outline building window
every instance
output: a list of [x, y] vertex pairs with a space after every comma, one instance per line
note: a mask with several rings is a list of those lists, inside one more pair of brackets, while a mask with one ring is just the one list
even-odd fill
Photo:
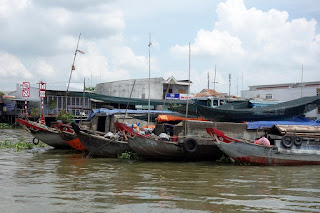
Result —
[[270, 100], [271, 98], [272, 100], [272, 94], [266, 94], [266, 99]]

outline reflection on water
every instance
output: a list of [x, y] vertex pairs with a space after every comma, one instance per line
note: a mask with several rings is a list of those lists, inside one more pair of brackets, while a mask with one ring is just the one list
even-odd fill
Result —
[[221, 165], [210, 162], [177, 162], [135, 161], [120, 159], [92, 158], [86, 158], [80, 153], [56, 150], [47, 147], [17, 152], [9, 149], [0, 150], [0, 179], [1, 197], [0, 202], [1, 212], [120, 212], [320, 212], [320, 166], [284, 167], [268, 167]]

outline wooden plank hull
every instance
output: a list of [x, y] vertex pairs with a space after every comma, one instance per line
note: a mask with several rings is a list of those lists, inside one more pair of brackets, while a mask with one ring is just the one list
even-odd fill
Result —
[[87, 151], [87, 149], [85, 147], [80, 141], [76, 133], [71, 134], [73, 133], [63, 132], [61, 132], [59, 133], [66, 143], [70, 145], [73, 149], [81, 151]]
[[130, 147], [137, 153], [142, 156], [146, 158], [159, 159], [180, 159], [184, 158], [184, 154], [183, 147], [176, 142], [166, 141], [159, 140], [145, 137], [134, 136], [136, 137], [130, 138], [132, 137], [128, 137], [128, 142]]
[[77, 134], [80, 141], [90, 153], [89, 154], [93, 156], [102, 157], [117, 157], [119, 153], [120, 154], [126, 152], [132, 152], [132, 150], [126, 141], [121, 141], [113, 140], [106, 138], [102, 136], [95, 135], [82, 131], [78, 131]]
[[204, 106], [197, 104], [197, 109], [200, 115], [205, 118], [209, 119], [213, 121], [235, 122], [248, 121], [257, 121], [278, 120], [291, 118], [302, 114], [310, 111], [314, 109], [320, 105], [320, 96], [312, 96], [310, 97], [305, 97], [281, 103], [262, 107], [255, 108], [237, 109], [231, 108], [229, 109], [224, 106], [215, 108]]
[[35, 122], [23, 120], [21, 119], [17, 119], [17, 123], [21, 126], [29, 131], [34, 137], [50, 146], [51, 146], [57, 149], [72, 149], [72, 147], [67, 143], [65, 141], [58, 132], [58, 131], [52, 128], [48, 127], [44, 125], [41, 125]]
[[301, 145], [298, 146], [294, 145], [290, 148], [286, 148], [280, 145], [280, 141], [277, 141], [276, 145], [267, 146], [255, 144], [251, 142], [243, 141], [239, 139], [233, 139], [227, 136], [222, 132], [213, 128], [207, 128], [207, 132], [212, 136], [213, 140], [221, 150], [231, 158], [237, 162], [242, 163], [247, 163], [255, 165], [320, 165], [320, 144], [319, 140], [317, 141], [303, 140]]
[[220, 149], [226, 154], [237, 162], [244, 163], [249, 163], [255, 165], [316, 165], [320, 165], [320, 150], [287, 150], [275, 147], [270, 147], [243, 142], [236, 142], [226, 143], [222, 142], [217, 144]]

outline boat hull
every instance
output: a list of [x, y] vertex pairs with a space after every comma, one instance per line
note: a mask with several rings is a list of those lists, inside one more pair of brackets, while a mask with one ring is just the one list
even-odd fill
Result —
[[308, 139], [306, 138], [302, 140], [301, 144], [297, 145], [292, 145], [289, 147], [284, 147], [281, 140], [275, 140], [275, 145], [268, 146], [256, 144], [238, 139], [234, 139], [227, 136], [222, 132], [213, 128], [206, 128], [207, 132], [212, 136], [213, 140], [217, 145], [219, 149], [235, 161], [241, 163], [248, 163], [254, 165], [320, 165], [320, 143], [319, 139]]
[[89, 152], [89, 155], [99, 157], [111, 157], [115, 158], [116, 157], [120, 154], [126, 152], [132, 152], [132, 150], [126, 141], [121, 141], [113, 140], [106, 138], [102, 136], [94, 135], [90, 133], [87, 133], [83, 131], [79, 131], [77, 134], [80, 141], [85, 147]]
[[146, 158], [159, 159], [180, 159], [184, 158], [184, 154], [183, 147], [176, 142], [166, 141], [159, 140], [145, 137], [134, 136], [136, 137], [130, 138], [132, 137], [128, 137], [128, 143], [131, 148], [137, 153], [142, 156]]
[[50, 146], [51, 146], [57, 149], [73, 149], [61, 136], [60, 134], [56, 132], [46, 131], [38, 131], [30, 130], [31, 133], [34, 137]]
[[80, 141], [77, 135], [78, 134], [73, 133], [61, 132], [59, 133], [66, 143], [70, 145], [73, 149], [81, 151], [87, 151], [87, 149], [85, 147]]
[[302, 114], [310, 111], [314, 109], [320, 105], [320, 96], [312, 96], [310, 97], [305, 97], [298, 99], [290, 101], [257, 108], [247, 108], [241, 109], [235, 108], [228, 108], [225, 106], [213, 108], [197, 104], [197, 109], [200, 115], [205, 118], [209, 119], [212, 121], [235, 122], [248, 121], [258, 121], [275, 120], [288, 119]]
[[35, 122], [20, 119], [16, 119], [17, 123], [21, 126], [29, 131], [34, 137], [48, 145], [53, 147], [57, 149], [72, 149], [72, 147], [67, 143], [65, 141], [58, 132], [58, 131], [44, 125], [41, 125]]

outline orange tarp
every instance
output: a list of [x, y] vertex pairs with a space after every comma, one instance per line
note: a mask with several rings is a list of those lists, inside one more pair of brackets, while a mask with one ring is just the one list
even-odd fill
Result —
[[206, 121], [209, 121], [205, 119], [200, 117], [198, 118], [187, 118], [187, 119], [184, 117], [175, 116], [169, 115], [160, 115], [155, 119], [159, 122], [174, 121], [190, 120]]
[[76, 139], [68, 141], [66, 141], [71, 147], [77, 150], [85, 151], [87, 150], [84, 146], [80, 141], [79, 138], [76, 138]]

